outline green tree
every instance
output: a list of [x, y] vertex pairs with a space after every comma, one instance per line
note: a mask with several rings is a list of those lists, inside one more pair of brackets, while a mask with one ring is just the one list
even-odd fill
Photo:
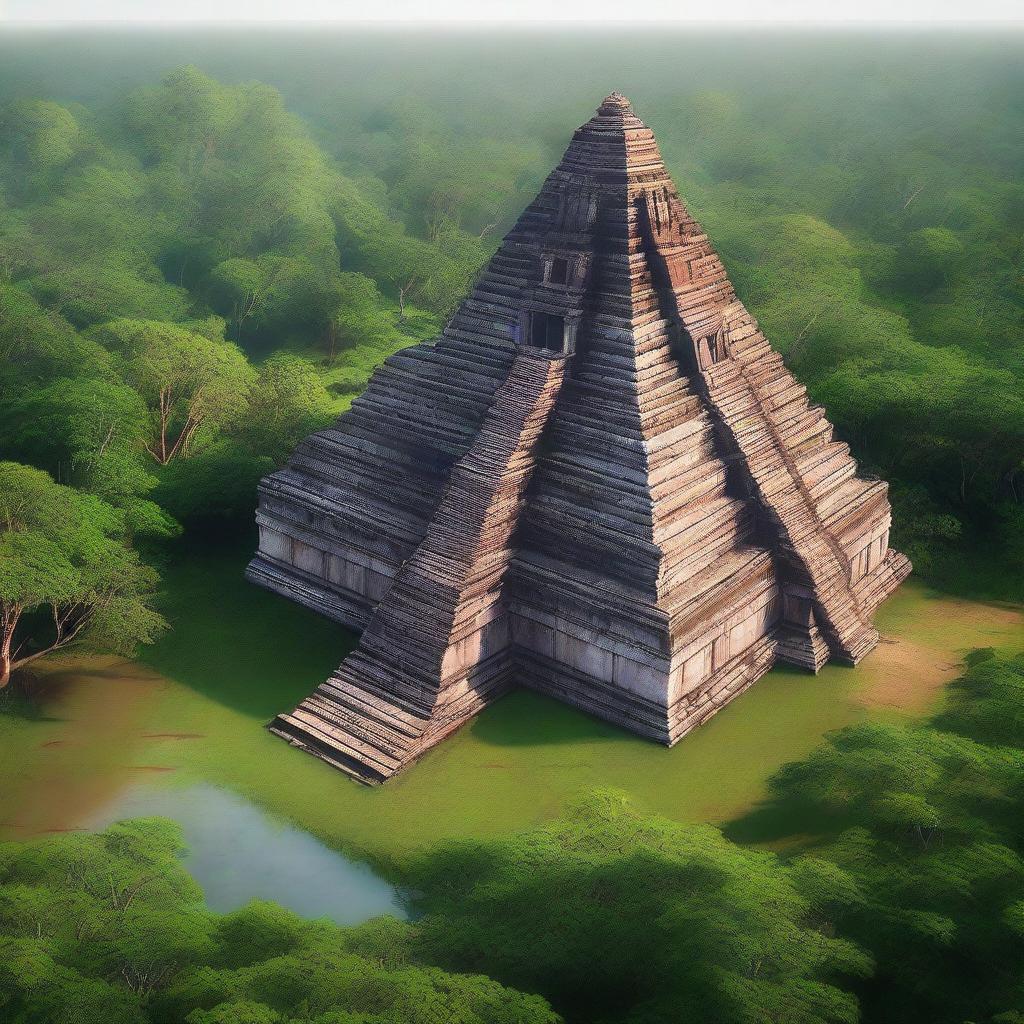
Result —
[[248, 320], [256, 318], [261, 313], [267, 287], [270, 283], [268, 272], [255, 261], [239, 257], [232, 257], [220, 263], [210, 271], [209, 287], [213, 306], [235, 325], [235, 338], [240, 341], [243, 326]]
[[972, 652], [968, 657], [968, 671], [952, 684], [949, 704], [936, 720], [938, 727], [964, 735], [984, 744], [1024, 749], [1024, 653], [1012, 658], [996, 657], [992, 649]]
[[252, 82], [235, 86], [221, 84], [192, 66], [172, 71], [157, 87], [140, 89], [129, 97], [125, 116], [149, 171], [150, 199], [169, 219], [161, 242], [165, 263], [170, 256], [173, 280], [183, 279], [190, 263], [200, 275], [228, 258], [254, 259], [269, 253], [309, 260], [323, 273], [337, 266], [338, 255], [328, 206], [332, 181], [331, 171], [302, 123], [285, 109], [281, 95], [269, 86]]
[[44, 100], [21, 100], [10, 105], [0, 118], [0, 138], [5, 139], [10, 147], [12, 157], [25, 173], [43, 172], [63, 166], [69, 162], [82, 142], [81, 130], [72, 112], [56, 102]]
[[7, 461], [0, 464], [0, 689], [7, 686], [13, 673], [45, 655], [76, 645], [131, 654], [137, 644], [151, 642], [166, 624], [149, 604], [158, 578], [124, 542], [125, 515], [97, 497], [55, 483], [46, 472]]
[[247, 443], [232, 437], [218, 437], [187, 459], [176, 458], [160, 471], [160, 481], [152, 496], [162, 509], [188, 529], [197, 528], [218, 530], [228, 524], [236, 537], [240, 528], [251, 525], [259, 481], [276, 468], [274, 460], [268, 456], [252, 450]]
[[488, 250], [484, 242], [466, 235], [448, 221], [436, 224], [436, 244], [408, 233], [402, 225], [394, 222], [380, 204], [383, 199], [374, 196], [360, 183], [343, 179], [338, 183], [334, 211], [340, 239], [347, 248], [346, 266], [388, 284], [403, 311], [406, 304], [415, 301], [436, 312], [448, 312], [466, 289]]
[[152, 321], [118, 320], [103, 325], [94, 335], [115, 353], [121, 372], [142, 397], [149, 411], [150, 429], [145, 441], [146, 449], [159, 464], [166, 465], [178, 456], [187, 456], [201, 431], [213, 432], [231, 422], [243, 412], [255, 375], [241, 351], [234, 345], [176, 325]]
[[978, 652], [952, 690], [947, 709], [925, 727], [867, 724], [839, 730], [805, 760], [785, 767], [770, 783], [785, 820], [803, 822], [822, 836], [815, 851], [854, 876], [864, 900], [841, 909], [834, 920], [839, 931], [870, 951], [877, 964], [875, 975], [860, 987], [865, 1018], [883, 1024], [925, 1019], [952, 1024], [983, 1019], [1020, 1003], [1020, 965], [1024, 950], [1018, 911], [1024, 897], [1024, 736], [1019, 709], [1024, 683], [1022, 658], [994, 658], [991, 652]]
[[60, 480], [90, 491], [124, 511], [129, 533], [167, 537], [176, 533], [176, 524], [147, 497], [157, 484], [141, 441], [148, 427], [148, 414], [140, 396], [134, 390], [109, 378], [58, 378], [45, 387], [29, 391], [0, 411], [0, 433], [5, 439], [0, 455], [44, 468]]
[[0, 394], [10, 399], [27, 388], [63, 375], [93, 377], [102, 374], [111, 362], [109, 356], [98, 344], [83, 337], [62, 317], [41, 307], [32, 297], [16, 286], [0, 284]]
[[786, 868], [774, 855], [741, 849], [710, 826], [689, 826], [637, 813], [616, 793], [602, 793], [580, 803], [563, 819], [520, 837], [489, 842], [453, 844], [427, 855], [413, 872], [413, 883], [424, 891], [423, 947], [429, 957], [458, 970], [484, 970], [508, 984], [545, 994], [569, 1019], [585, 1021], [770, 1020], [789, 1022], [856, 1021], [856, 1001], [833, 982], [838, 976], [858, 976], [869, 969], [869, 959], [857, 948], [832, 936], [830, 921], [838, 908], [861, 898], [845, 873], [808, 858]]
[[331, 269], [320, 267], [308, 259], [266, 252], [255, 260], [234, 257], [217, 265], [210, 273], [209, 290], [214, 308], [234, 323], [236, 340], [241, 341], [244, 325], [250, 325], [253, 333], [270, 335], [281, 341], [291, 335], [318, 335], [325, 330], [340, 300], [338, 274]]
[[280, 352], [271, 356], [258, 367], [258, 377], [249, 394], [249, 405], [238, 435], [256, 456], [268, 457], [280, 465], [300, 441], [314, 431], [327, 425], [330, 420], [331, 399], [315, 366], [306, 359], [288, 352]]
[[[333, 338], [344, 348], [362, 344], [373, 346], [380, 345], [389, 334], [393, 333], [392, 314], [374, 280], [360, 273], [343, 273], [340, 279], [340, 304], [332, 322]], [[331, 356], [336, 355], [332, 349]]]
[[412, 926], [386, 917], [357, 928], [342, 929], [326, 921], [306, 921], [271, 903], [253, 903], [229, 915], [212, 914], [202, 904], [202, 893], [181, 865], [181, 829], [169, 822], [157, 819], [117, 823], [101, 833], [77, 833], [0, 846], [0, 1004], [7, 1020], [36, 1024], [312, 1024], [434, 1024], [443, 1020], [466, 1024], [558, 1024], [559, 1018], [542, 998], [510, 990], [485, 977], [454, 975], [423, 964], [415, 957]]

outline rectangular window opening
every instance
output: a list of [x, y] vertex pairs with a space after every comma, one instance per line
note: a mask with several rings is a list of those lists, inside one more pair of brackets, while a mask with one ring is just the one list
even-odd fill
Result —
[[550, 283], [562, 285], [566, 284], [568, 279], [568, 260], [564, 258], [555, 258], [552, 260], [549, 278]]
[[532, 346], [555, 352], [562, 352], [564, 348], [565, 327], [564, 318], [556, 315], [539, 312], [533, 312], [531, 316], [531, 335], [530, 342]]

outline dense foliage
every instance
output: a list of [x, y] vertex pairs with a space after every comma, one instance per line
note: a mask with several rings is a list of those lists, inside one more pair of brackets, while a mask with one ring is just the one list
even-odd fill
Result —
[[441, 1020], [469, 1024], [554, 1024], [558, 1019], [541, 998], [514, 992], [480, 976], [451, 975], [418, 962], [412, 953], [411, 927], [386, 917], [352, 930], [304, 920], [273, 904], [255, 902], [228, 916], [213, 914], [202, 906], [202, 894], [178, 860], [182, 838], [176, 825], [155, 819], [121, 823], [98, 834], [73, 834], [29, 843], [0, 845], [0, 1016], [10, 1024], [166, 1024], [432, 1024]]
[[0, 462], [0, 690], [9, 684], [12, 673], [51, 652], [85, 644], [130, 654], [138, 642], [151, 641], [164, 626], [163, 618], [149, 606], [157, 576], [126, 543], [126, 514], [94, 495], [55, 483], [45, 472], [15, 463]]
[[[142, 40], [106, 57], [121, 74], [78, 74], [63, 37], [5, 43], [0, 83], [11, 100], [0, 110], [0, 457], [36, 467], [123, 510], [127, 534], [152, 537], [250, 520], [256, 483], [302, 436], [346, 405], [384, 355], [433, 333], [558, 156], [573, 126], [612, 84], [629, 90], [654, 128], [678, 185], [721, 249], [738, 289], [868, 471], [890, 479], [896, 512], [894, 537], [924, 573], [967, 588], [1018, 597], [1024, 573], [1024, 194], [1020, 66], [996, 40], [872, 42], [870, 52], [832, 40], [776, 41], [772, 60], [747, 38], [711, 39], [681, 67], [671, 41], [619, 34], [615, 39], [417, 40], [430, 59], [411, 62], [405, 36], [279, 41], [285, 54], [277, 64], [251, 39], [208, 49], [196, 38]], [[301, 47], [346, 57], [320, 78]], [[281, 87], [236, 79], [256, 66]], [[514, 67], [498, 60], [510, 45], [519, 55]], [[459, 67], [459, 82], [429, 69]], [[38, 62], [52, 69], [44, 84], [34, 76]], [[94, 38], [97, 54], [117, 42]], [[198, 56], [208, 71], [182, 62]]]
[[420, 942], [427, 955], [451, 969], [476, 970], [545, 996], [571, 1021], [659, 1022], [682, 1020], [809, 1022], [845, 1021], [894, 1022], [1015, 1021], [1024, 1011], [1024, 696], [1024, 656], [1000, 660], [982, 651], [955, 687], [949, 709], [924, 727], [865, 725], [842, 729], [803, 761], [785, 767], [771, 783], [779, 817], [804, 840], [817, 837], [802, 854], [783, 857], [738, 846], [710, 826], [688, 826], [642, 815], [611, 793], [590, 798], [566, 818], [530, 834], [505, 840], [454, 844], [426, 856], [414, 873], [425, 911]]
[[437, 961], [490, 972], [510, 983], [543, 992], [573, 1020], [649, 1022], [678, 1020], [824, 1022], [856, 1022], [857, 1002], [835, 979], [869, 973], [872, 962], [862, 951], [821, 927], [836, 905], [860, 900], [853, 880], [831, 865], [809, 857], [784, 866], [773, 854], [754, 852], [729, 842], [712, 826], [691, 826], [640, 815], [612, 792], [584, 800], [568, 817], [535, 833], [496, 843], [459, 844], [432, 853], [415, 878], [426, 894], [423, 946]]
[[[275, 91], [264, 86], [226, 87], [190, 68], [170, 74], [161, 85], [136, 90], [120, 102], [114, 125], [98, 125], [92, 113], [41, 100], [14, 101], [0, 116], [0, 167], [4, 204], [0, 209], [0, 404], [4, 455], [43, 467], [59, 478], [126, 504], [159, 487], [162, 508], [191, 521], [229, 512], [248, 516], [255, 481], [303, 435], [327, 421], [336, 394], [350, 394], [362, 385], [375, 360], [437, 325], [414, 301], [447, 307], [481, 258], [478, 250], [455, 261], [438, 246], [412, 237], [334, 169]], [[379, 270], [402, 277], [401, 309], [360, 272], [342, 269], [337, 236], [351, 218], [364, 225]], [[251, 356], [280, 352], [254, 368]], [[358, 263], [361, 252], [352, 244], [345, 255]], [[209, 479], [223, 473], [223, 487]]]
[[837, 914], [837, 928], [873, 954], [877, 967], [872, 981], [863, 988], [864, 1019], [882, 1022], [987, 1020], [1004, 1011], [1024, 1012], [1024, 737], [1020, 710], [1024, 705], [1024, 657], [1006, 661], [988, 657], [973, 664], [955, 687], [950, 709], [925, 728], [867, 725], [841, 730], [805, 761], [784, 769], [772, 783], [777, 799], [787, 806], [787, 816], [835, 832], [818, 852], [855, 877], [862, 900]]
[[72, 834], [0, 847], [0, 1013], [16, 1024], [57, 1024], [73, 1017], [82, 1024], [388, 1024], [393, 1021], [527, 1022], [554, 1021], [662, 1024], [684, 1020], [789, 1024], [899, 1024], [926, 1019], [941, 1024], [1015, 1024], [1024, 1017], [1024, 657], [1004, 658], [977, 651], [941, 714], [918, 726], [861, 725], [835, 732], [804, 760], [784, 767], [770, 784], [783, 853], [747, 848], [709, 825], [686, 825], [642, 813], [613, 791], [591, 794], [554, 823], [512, 838], [453, 843], [423, 854], [407, 869], [423, 915], [413, 926], [383, 918], [352, 930], [300, 919], [272, 904], [255, 903], [228, 915], [211, 914], [177, 858], [181, 837], [174, 826], [156, 820], [122, 823], [100, 834]]

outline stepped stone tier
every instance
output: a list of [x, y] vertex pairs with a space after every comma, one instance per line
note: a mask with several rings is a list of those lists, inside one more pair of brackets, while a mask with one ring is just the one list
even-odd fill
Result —
[[889, 548], [890, 509], [885, 482], [858, 477], [856, 463], [738, 299], [708, 238], [679, 199], [652, 135], [623, 97], [613, 93], [575, 134], [561, 162], [504, 241], [439, 339], [392, 355], [336, 425], [303, 441], [285, 469], [266, 478], [260, 487], [260, 548], [248, 570], [250, 579], [363, 632], [359, 646], [311, 696], [272, 723], [272, 731], [365, 782], [383, 782], [514, 685], [529, 686], [661, 743], [672, 745], [782, 660], [816, 672], [830, 657], [854, 665], [879, 642], [870, 615], [910, 572], [909, 561]]

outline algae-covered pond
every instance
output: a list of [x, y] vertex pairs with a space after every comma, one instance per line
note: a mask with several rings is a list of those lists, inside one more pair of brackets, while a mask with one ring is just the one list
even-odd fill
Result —
[[406, 907], [398, 890], [364, 863], [347, 858], [299, 828], [274, 818], [246, 799], [206, 783], [183, 786], [134, 785], [126, 789], [88, 820], [91, 827], [100, 828], [120, 819], [160, 816], [180, 823], [187, 848], [183, 863], [203, 889], [207, 904], [215, 911], [229, 912], [255, 899], [272, 900], [307, 918], [325, 917], [343, 925], [356, 924], [382, 914], [407, 917]]

